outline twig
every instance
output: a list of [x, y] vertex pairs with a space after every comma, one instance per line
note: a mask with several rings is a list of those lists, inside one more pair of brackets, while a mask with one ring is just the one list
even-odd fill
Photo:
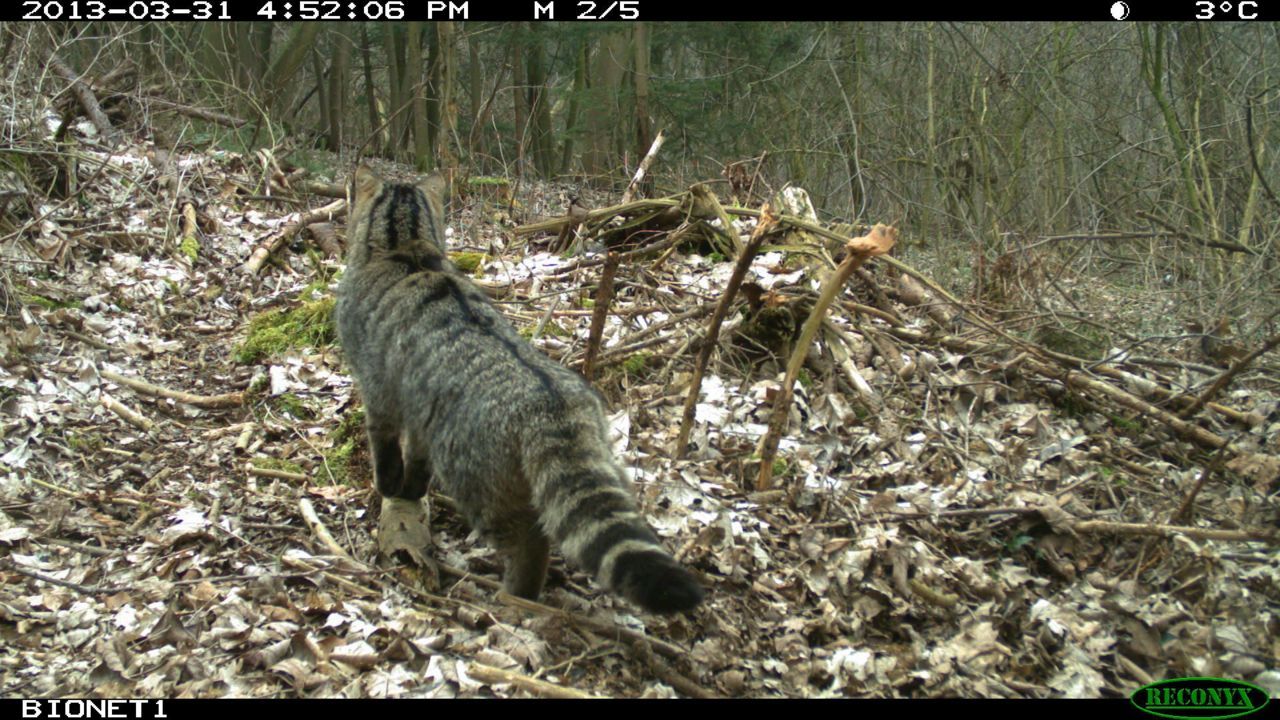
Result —
[[657, 134], [644, 158], [643, 158], [622, 197], [622, 203], [625, 204], [630, 202], [634, 196], [635, 191], [643, 180], [649, 167], [653, 161], [663, 144], [665, 139], [663, 131], [659, 131]]
[[281, 470], [256, 466], [251, 463], [245, 468], [249, 473], [257, 476], [278, 479], [283, 479], [298, 482], [305, 482], [309, 479], [307, 475]]
[[593, 695], [579, 690], [558, 685], [513, 671], [473, 662], [466, 669], [467, 674], [482, 682], [494, 684], [508, 684], [542, 697], [561, 699], [604, 699], [603, 696]]
[[231, 128], [238, 128], [244, 126], [249, 121], [205, 109], [181, 104], [148, 95], [147, 102], [158, 105], [164, 109], [170, 110], [179, 114], [205, 120]]
[[[537, 602], [499, 592], [498, 599], [505, 604], [542, 615], [560, 618], [608, 639], [646, 644], [661, 655], [674, 659], [687, 658], [688, 651], [663, 640], [646, 636], [634, 630], [614, 624], [575, 614], [569, 611], [553, 607]], [[440, 568], [443, 573], [470, 579], [484, 586], [500, 590], [501, 583], [441, 564]]]
[[110, 381], [130, 388], [145, 395], [162, 397], [172, 399], [178, 402], [202, 408], [223, 408], [238, 407], [244, 404], [244, 392], [237, 392], [211, 396], [204, 396], [172, 390], [118, 374], [106, 369], [99, 371], [100, 376]]
[[28, 476], [27, 480], [38, 485], [50, 490], [64, 494], [73, 497], [79, 497], [80, 493], [34, 477]]
[[749, 241], [739, 257], [732, 274], [712, 317], [697, 358], [683, 410], [682, 420], [673, 452], [677, 459], [684, 457], [695, 414], [702, 379], [717, 341], [719, 331], [747, 271], [765, 236], [777, 226], [777, 217], [767, 203], [761, 211], [761, 217]]
[[613, 297], [613, 284], [620, 257], [614, 252], [608, 252], [596, 294], [588, 340], [581, 372], [588, 382], [592, 381], [595, 368], [594, 364], [599, 351], [604, 326]]
[[312, 574], [317, 574], [349, 591], [363, 597], [380, 597], [382, 593], [358, 584], [335, 573], [313, 565], [295, 557], [283, 556], [280, 562]]
[[95, 595], [117, 592], [123, 588], [117, 586], [102, 586], [98, 585], [88, 586], [52, 577], [36, 571], [28, 570], [16, 564], [12, 559], [6, 558], [3, 562], [14, 572], [47, 583], [71, 589], [86, 595]]
[[37, 541], [53, 545], [64, 547], [83, 553], [100, 557], [109, 557], [117, 554], [121, 551], [100, 547], [87, 545], [57, 538], [42, 538]]
[[313, 505], [307, 498], [300, 498], [299, 503], [300, 510], [303, 517], [319, 542], [333, 554], [349, 562], [356, 562], [344, 548], [335, 541], [316, 513]]
[[689, 310], [669, 317], [665, 320], [653, 324], [626, 337], [626, 344], [616, 346], [601, 354], [600, 359], [601, 363], [607, 360], [612, 361], [630, 354], [641, 347], [652, 346], [652, 342], [641, 343], [640, 341], [649, 336], [689, 319], [707, 314], [717, 306], [715, 302], [705, 302]]
[[101, 393], [100, 403], [130, 424], [144, 431], [149, 431], [154, 427], [154, 423], [146, 417], [115, 400], [105, 393]]
[[1198, 411], [1224, 388], [1256, 359], [1260, 356], [1280, 345], [1280, 335], [1274, 335], [1265, 341], [1263, 345], [1237, 361], [1225, 372], [1220, 375], [1191, 405], [1179, 412], [1179, 417], [1188, 418]]
[[1135, 216], [1156, 223], [1165, 229], [1169, 235], [1185, 239], [1207, 247], [1252, 255], [1260, 255], [1258, 251], [1238, 243], [1221, 241], [1195, 236], [1181, 230], [1171, 223], [1164, 219], [1143, 211], [1136, 211]]
[[654, 675], [681, 693], [689, 697], [697, 699], [716, 699], [718, 696], [677, 672], [661, 659], [653, 654], [648, 646], [637, 644], [632, 646], [634, 653], [647, 665]]
[[1200, 474], [1199, 478], [1175, 511], [1170, 516], [1168, 521], [1170, 524], [1184, 521], [1187, 517], [1196, 498], [1210, 477], [1220, 471], [1225, 462], [1226, 458], [1224, 451], [1225, 446], [1215, 451], [1212, 459]]
[[1127, 523], [1097, 520], [1087, 520], [1074, 522], [1071, 527], [1074, 531], [1084, 533], [1109, 533], [1127, 535], [1149, 535], [1170, 537], [1179, 534], [1202, 540], [1216, 540], [1250, 542], [1257, 541], [1275, 544], [1280, 543], [1280, 530], [1276, 529], [1248, 528], [1240, 530], [1228, 530], [1180, 526], [1152, 523]]
[[[1035, 374], [1060, 382], [1068, 389], [1086, 396], [1098, 395], [1120, 406], [1150, 417], [1167, 426], [1176, 434], [1202, 447], [1213, 450], [1227, 445], [1229, 452], [1238, 453], [1237, 449], [1221, 437], [1125, 391], [1089, 376], [1084, 371], [1052, 365], [1024, 354], [1021, 366]], [[987, 352], [1002, 352], [1007, 349], [996, 346], [952, 336], [944, 336], [940, 338], [928, 338], [921, 332], [904, 328], [891, 328], [889, 332], [898, 337], [914, 342], [932, 342], [953, 351], [972, 355]]]
[[[470, 581], [495, 591], [498, 600], [507, 605], [542, 615], [557, 618], [603, 638], [627, 644], [643, 657], [651, 657], [654, 652], [670, 659], [688, 658], [688, 651], [663, 640], [646, 636], [636, 631], [607, 622], [575, 614], [571, 612], [507, 594], [502, 589], [501, 583], [445, 564], [439, 564], [439, 570], [444, 574]], [[658, 677], [689, 697], [715, 697], [713, 694], [672, 670], [664, 663], [650, 662], [650, 667]], [[469, 607], [476, 607], [458, 598], [433, 595], [400, 581], [402, 587], [414, 595], [437, 602]]]
[[[1040, 511], [1034, 507], [998, 507], [996, 508], [975, 508], [939, 511], [930, 513], [920, 512], [892, 512], [872, 514], [868, 516], [877, 520], [903, 520], [930, 519], [936, 517], [977, 517], [1004, 514], [1034, 514]], [[837, 526], [843, 526], [849, 523], [842, 521]]]
[[767, 432], [762, 436], [757, 447], [757, 454], [761, 462], [755, 486], [757, 491], [768, 490], [771, 484], [774, 460], [789, 413], [794, 384], [812, 343], [825, 318], [827, 310], [854, 271], [873, 255], [882, 255], [890, 250], [897, 240], [897, 228], [877, 224], [867, 236], [846, 244], [848, 255], [828, 277], [793, 349], [782, 385], [774, 403]]

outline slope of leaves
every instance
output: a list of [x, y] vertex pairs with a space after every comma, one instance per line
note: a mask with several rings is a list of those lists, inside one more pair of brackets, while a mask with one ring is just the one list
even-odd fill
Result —
[[[255, 191], [262, 171], [241, 156], [194, 152], [162, 159], [138, 142], [103, 150], [83, 126], [78, 201], [64, 204], [32, 192], [30, 212], [7, 239], [4, 281], [7, 302], [0, 346], [0, 692], [27, 696], [488, 697], [574, 690], [604, 696], [1094, 697], [1122, 695], [1151, 679], [1192, 674], [1240, 677], [1276, 688], [1280, 561], [1274, 544], [1188, 535], [1089, 531], [1080, 520], [1167, 524], [1215, 456], [1170, 435], [1161, 425], [1023, 369], [1026, 357], [961, 322], [965, 337], [991, 350], [969, 354], [943, 342], [924, 311], [887, 298], [892, 279], [881, 269], [846, 291], [802, 377], [771, 490], [752, 488], [752, 448], [766, 425], [783, 358], [751, 332], [764, 309], [802, 314], [824, 271], [777, 248], [755, 258], [748, 277], [766, 299], [734, 308], [701, 391], [690, 453], [677, 460], [671, 446], [705, 314], [689, 312], [719, 299], [733, 261], [688, 249], [623, 264], [603, 336], [599, 386], [613, 404], [613, 435], [647, 518], [709, 590], [705, 607], [680, 618], [642, 616], [557, 559], [544, 601], [554, 613], [502, 601], [491, 587], [501, 562], [440, 498], [433, 502], [438, 584], [403, 565], [378, 566], [367, 456], [343, 426], [359, 406], [339, 351], [324, 332], [294, 334], [254, 355], [236, 355], [259, 317], [287, 317], [331, 294], [342, 261], [303, 238], [284, 245], [261, 275], [240, 271], [253, 250], [296, 218]], [[475, 274], [533, 343], [568, 365], [580, 363], [592, 311], [599, 253], [567, 258], [513, 238], [481, 196], [458, 201], [450, 217], [450, 250], [477, 253]], [[1254, 422], [1239, 427], [1207, 412], [1195, 421], [1234, 443], [1180, 523], [1207, 531], [1276, 527], [1277, 403], [1261, 383], [1219, 399]], [[245, 392], [239, 405], [210, 407], [103, 377], [110, 373], [201, 398]], [[184, 252], [178, 208], [187, 199], [200, 208], [199, 250]], [[560, 214], [556, 188], [534, 186], [523, 200], [531, 216]], [[1134, 370], [1134, 383], [1168, 380]]]

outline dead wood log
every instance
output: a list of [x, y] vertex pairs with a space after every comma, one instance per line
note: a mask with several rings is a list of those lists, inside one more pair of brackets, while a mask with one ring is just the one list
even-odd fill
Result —
[[332, 223], [323, 222], [307, 225], [307, 230], [316, 246], [329, 257], [340, 257], [342, 253], [342, 244], [338, 241], [336, 232]]
[[730, 256], [742, 253], [743, 245], [734, 228], [732, 220], [714, 194], [704, 184], [696, 184], [690, 188], [689, 194], [693, 201], [694, 214], [699, 216], [708, 215], [719, 220], [721, 224], [721, 228], [715, 228], [716, 234], [726, 239], [730, 245], [718, 248], [726, 255]]

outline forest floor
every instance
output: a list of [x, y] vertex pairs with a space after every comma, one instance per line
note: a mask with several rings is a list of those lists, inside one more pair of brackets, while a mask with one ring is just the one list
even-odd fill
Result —
[[[920, 297], [875, 259], [844, 291], [804, 369], [770, 489], [755, 489], [754, 445], [767, 424], [786, 351], [827, 269], [804, 254], [766, 248], [749, 268], [750, 292], [732, 308], [702, 386], [689, 453], [671, 452], [699, 342], [734, 261], [695, 243], [620, 264], [595, 383], [610, 402], [615, 440], [647, 519], [708, 590], [705, 605], [685, 616], [644, 615], [556, 557], [542, 606], [503, 598], [494, 588], [501, 562], [440, 497], [432, 500], [437, 579], [404, 563], [376, 558], [376, 504], [354, 388], [327, 320], [341, 267], [342, 221], [292, 237], [285, 232], [298, 213], [335, 200], [289, 190], [270, 158], [122, 144], [111, 150], [82, 148], [78, 187], [64, 199], [30, 189], [26, 215], [10, 208], [3, 262], [4, 313], [0, 350], [0, 696], [314, 697], [713, 696], [752, 697], [1125, 697], [1141, 684], [1176, 676], [1226, 676], [1280, 689], [1280, 555], [1277, 550], [1280, 414], [1273, 354], [1256, 359], [1200, 408], [1179, 415], [1221, 375], [1186, 338], [1152, 359], [1108, 351], [1105, 362], [1081, 364], [1032, 342], [1013, 324]], [[553, 234], [515, 237], [514, 224], [563, 214], [564, 187], [524, 183], [513, 204], [482, 191], [454, 197], [448, 246], [534, 344], [568, 365], [581, 361], [600, 275], [599, 252], [552, 253]], [[1084, 277], [1073, 282], [1084, 308], [1125, 307], [1120, 290]], [[258, 272], [245, 271], [255, 249], [284, 237]], [[618, 201], [599, 194], [582, 199], [596, 209]], [[755, 221], [734, 221], [745, 238]]]

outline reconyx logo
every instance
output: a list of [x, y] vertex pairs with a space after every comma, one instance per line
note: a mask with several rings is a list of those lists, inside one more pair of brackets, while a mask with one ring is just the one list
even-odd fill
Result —
[[1154, 683], [1138, 688], [1131, 696], [1131, 701], [1137, 708], [1153, 715], [1181, 720], [1218, 720], [1246, 715], [1262, 709], [1269, 701], [1267, 693], [1254, 685], [1234, 680], [1206, 677], [1172, 679]]

